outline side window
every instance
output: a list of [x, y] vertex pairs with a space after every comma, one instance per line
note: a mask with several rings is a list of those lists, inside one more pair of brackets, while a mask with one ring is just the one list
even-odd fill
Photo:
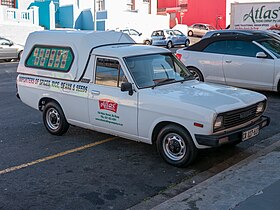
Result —
[[109, 86], [116, 87], [120, 87], [122, 82], [127, 82], [127, 78], [125, 76], [121, 67], [121, 66], [117, 60], [102, 58], [97, 58], [96, 64], [95, 83], [95, 84]]
[[183, 33], [182, 32], [178, 30], [174, 30], [174, 34], [178, 36], [183, 36]]
[[159, 36], [159, 31], [154, 31], [152, 34], [152, 36]]
[[10, 41], [9, 41], [5, 39], [0, 39], [0, 45], [10, 45]]
[[130, 30], [122, 30], [123, 33], [130, 34], [129, 31]]
[[263, 50], [256, 45], [251, 42], [245, 41], [232, 40], [228, 40], [227, 42], [227, 46], [225, 54], [241, 56], [254, 57], [256, 57], [256, 54], [259, 52], [264, 52]]
[[66, 47], [40, 46], [34, 46], [32, 50], [28, 56], [26, 61], [25, 62], [25, 66], [30, 67], [48, 70], [54, 71], [58, 71], [67, 72], [69, 71], [74, 59], [74, 55], [71, 48], [70, 47]]
[[212, 53], [222, 54], [226, 54], [225, 50], [226, 48], [226, 41], [218, 41], [214, 42], [210, 44], [205, 48], [204, 48], [203, 52]]
[[139, 33], [136, 31], [132, 29], [131, 28], [130, 33], [131, 35], [135, 35], [139, 36]]

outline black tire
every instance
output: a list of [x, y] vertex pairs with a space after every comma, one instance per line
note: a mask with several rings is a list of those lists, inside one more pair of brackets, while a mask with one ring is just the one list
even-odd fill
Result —
[[151, 41], [147, 40], [146, 40], [144, 44], [147, 45], [151, 45]]
[[191, 36], [189, 37], [193, 36], [193, 31], [189, 30], [191, 31], [188, 31], [188, 36]]
[[43, 113], [43, 121], [45, 126], [49, 133], [50, 133], [53, 135], [62, 135], [68, 131], [69, 125], [61, 108], [57, 103], [53, 102], [48, 102], [44, 108]]
[[197, 155], [197, 149], [193, 142], [191, 137], [188, 132], [183, 129], [182, 127], [175, 125], [170, 124], [170, 125], [165, 126], [159, 133], [157, 137], [156, 143], [157, 149], [161, 157], [168, 163], [174, 166], [179, 167], [185, 167], [191, 164], [195, 159]]
[[193, 75], [196, 80], [204, 82], [204, 78], [201, 72], [197, 68], [193, 67], [187, 67], [187, 68]]
[[188, 47], [190, 45], [190, 41], [187, 39], [185, 42], [185, 47]]
[[168, 41], [167, 45], [165, 46], [169, 49], [172, 48], [173, 45], [171, 41]]
[[18, 55], [18, 60], [20, 60], [22, 56], [23, 51], [20, 51]]

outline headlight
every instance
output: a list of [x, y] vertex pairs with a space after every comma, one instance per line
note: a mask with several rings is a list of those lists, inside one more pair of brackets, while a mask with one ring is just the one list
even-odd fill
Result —
[[259, 114], [263, 112], [265, 108], [265, 106], [264, 102], [261, 102], [257, 105], [256, 114]]
[[214, 126], [214, 130], [221, 128], [223, 125], [223, 116], [218, 116], [215, 121]]

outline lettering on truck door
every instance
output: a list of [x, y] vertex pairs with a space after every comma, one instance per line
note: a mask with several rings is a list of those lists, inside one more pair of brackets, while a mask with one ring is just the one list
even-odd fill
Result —
[[90, 85], [89, 102], [89, 110], [91, 122], [95, 128], [106, 129], [110, 131], [116, 131], [126, 133], [129, 135], [137, 135], [137, 94], [135, 93], [131, 96], [126, 92], [121, 92], [121, 83], [127, 82], [127, 78], [120, 63], [117, 59], [114, 59], [102, 57], [97, 57], [96, 59], [95, 72], [94, 76], [93, 81]]

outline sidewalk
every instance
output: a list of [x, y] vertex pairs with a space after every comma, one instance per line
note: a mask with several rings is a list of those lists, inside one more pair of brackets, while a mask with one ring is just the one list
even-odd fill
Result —
[[233, 166], [212, 177], [190, 189], [156, 206], [151, 209], [160, 210], [166, 209], [171, 210], [189, 209], [210, 210], [225, 210], [229, 209], [233, 210], [275, 210], [280, 210], [280, 141], [278, 141], [261, 151], [253, 155]]

